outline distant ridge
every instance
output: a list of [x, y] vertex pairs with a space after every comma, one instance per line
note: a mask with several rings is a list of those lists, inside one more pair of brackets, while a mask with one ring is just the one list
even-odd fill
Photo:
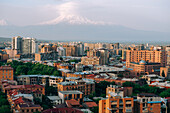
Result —
[[1, 37], [0, 38], [0, 42], [7, 42], [11, 41], [11, 38]]

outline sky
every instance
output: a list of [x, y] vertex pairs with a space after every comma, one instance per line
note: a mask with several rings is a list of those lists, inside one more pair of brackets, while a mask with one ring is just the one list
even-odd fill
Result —
[[92, 24], [109, 24], [125, 26], [131, 28], [139, 30], [166, 32], [170, 32], [170, 0], [0, 0], [0, 25], [3, 26], [11, 25], [20, 26], [26, 26], [44, 24], [51, 24], [60, 17], [60, 19], [66, 18], [75, 17], [84, 22], [83, 18]]

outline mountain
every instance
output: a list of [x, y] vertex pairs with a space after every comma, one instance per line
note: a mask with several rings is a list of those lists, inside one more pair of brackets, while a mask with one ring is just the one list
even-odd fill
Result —
[[37, 25], [27, 26], [11, 26], [13, 25], [0, 26], [0, 36], [3, 37], [11, 37], [15, 36], [34, 37], [38, 39], [55, 40], [79, 40], [90, 41], [99, 40], [122, 41], [170, 41], [170, 33], [164, 32], [149, 31], [139, 30], [134, 29], [118, 25], [115, 25], [111, 23], [108, 23], [100, 21], [93, 21], [86, 18], [73, 15], [69, 15], [67, 16], [60, 16], [56, 18], [56, 19], [41, 23]]
[[61, 15], [55, 19], [48, 21], [40, 23], [39, 25], [55, 25], [61, 23], [65, 23], [75, 25], [76, 24], [81, 25], [79, 24], [83, 25], [84, 23], [84, 25], [88, 24], [91, 25], [89, 24], [94, 25], [100, 25], [111, 24], [113, 23], [108, 23], [101, 21], [94, 21], [89, 19], [85, 17], [74, 15]]

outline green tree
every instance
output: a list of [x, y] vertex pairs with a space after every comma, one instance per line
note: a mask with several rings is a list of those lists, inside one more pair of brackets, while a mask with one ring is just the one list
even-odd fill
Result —
[[8, 105], [2, 105], [0, 108], [0, 113], [11, 113], [10, 108], [10, 106]]
[[168, 89], [160, 93], [160, 96], [163, 97], [170, 97], [170, 89]]

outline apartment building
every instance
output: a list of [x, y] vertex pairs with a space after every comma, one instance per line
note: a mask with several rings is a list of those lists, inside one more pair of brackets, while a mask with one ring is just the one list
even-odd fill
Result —
[[142, 60], [149, 63], [160, 63], [160, 66], [164, 66], [162, 67], [166, 66], [167, 62], [167, 56], [166, 51], [162, 50], [138, 50], [132, 49], [134, 50], [127, 50], [126, 53], [126, 66], [129, 67], [131, 63], [138, 63]]
[[37, 112], [41, 112], [42, 108], [40, 105], [38, 105], [34, 104], [33, 99], [33, 98], [32, 94], [24, 94], [20, 92], [16, 91], [16, 89], [14, 90], [9, 91], [8, 96], [7, 94], [7, 98], [13, 112], [14, 113], [30, 113]]
[[57, 85], [58, 89], [58, 91], [63, 91], [76, 90], [80, 91], [85, 95], [89, 95], [93, 93], [94, 91], [95, 93], [95, 84], [93, 80], [89, 79], [80, 79], [82, 80], [68, 81], [69, 82], [66, 81], [58, 83], [58, 87]]
[[13, 68], [10, 66], [1, 66], [0, 69], [0, 80], [13, 80], [13, 73], [14, 75]]
[[107, 86], [106, 91], [106, 97], [109, 97], [111, 95], [116, 95], [117, 93], [122, 97], [131, 96], [133, 91], [133, 87], [119, 87], [115, 85], [109, 85], [111, 86]]
[[134, 110], [134, 103], [133, 98], [130, 98], [126, 97], [122, 98], [119, 94], [111, 96], [109, 98], [105, 99], [99, 101], [99, 113], [134, 113], [133, 108]]
[[81, 103], [83, 102], [83, 93], [79, 91], [75, 90], [71, 90], [69, 91], [59, 91], [58, 94], [61, 99], [62, 99], [62, 103], [63, 103], [67, 100], [71, 100], [74, 99]]
[[137, 100], [133, 103], [135, 103], [134, 106], [135, 113], [160, 113], [161, 111], [161, 97], [158, 96], [154, 94], [150, 93], [142, 93], [137, 95]]
[[49, 52], [45, 53], [36, 53], [35, 56], [35, 61], [39, 61], [52, 60], [57, 60], [58, 58], [58, 53], [56, 52]]
[[57, 86], [58, 83], [63, 82], [63, 77], [54, 76], [50, 75], [52, 76], [46, 75], [21, 75], [17, 77], [17, 81], [19, 85], [32, 85], [37, 84], [45, 86], [47, 84], [50, 86], [58, 87]]
[[99, 58], [97, 57], [89, 57], [85, 56], [87, 57], [82, 57], [81, 60], [81, 64], [86, 65], [99, 65]]

